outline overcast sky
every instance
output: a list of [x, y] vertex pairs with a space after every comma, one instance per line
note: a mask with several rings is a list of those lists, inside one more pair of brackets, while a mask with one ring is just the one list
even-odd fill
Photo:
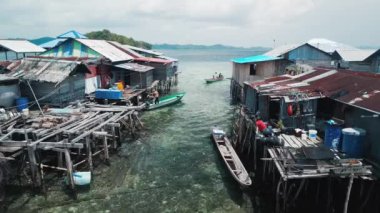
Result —
[[272, 47], [275, 39], [276, 45], [302, 42], [314, 38], [325, 38], [356, 46], [380, 46], [380, 29], [379, 25], [380, 15], [380, 0], [374, 0], [213, 0], [70, 0], [61, 0], [57, 1], [49, 0], [0, 0], [0, 38], [35, 38], [45, 36], [55, 36], [72, 29], [84, 33], [95, 30], [108, 29], [114, 32], [153, 43], [204, 44], [222, 44], [247, 47], [254, 46], [263, 46]]

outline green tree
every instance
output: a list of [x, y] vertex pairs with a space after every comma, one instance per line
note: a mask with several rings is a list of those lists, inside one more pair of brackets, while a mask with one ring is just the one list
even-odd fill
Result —
[[114, 33], [113, 33], [106, 29], [101, 30], [103, 31], [95, 31], [84, 34], [90, 39], [98, 39], [102, 40], [115, 41], [120, 43], [143, 48], [147, 49], [151, 49], [152, 47], [153, 46], [149, 43], [142, 41], [137, 41], [132, 38], [121, 35]]

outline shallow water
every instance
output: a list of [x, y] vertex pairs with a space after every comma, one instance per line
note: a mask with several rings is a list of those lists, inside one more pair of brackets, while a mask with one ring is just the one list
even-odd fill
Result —
[[207, 53], [182, 52], [178, 50], [168, 52], [169, 56], [180, 58], [180, 72], [178, 91], [187, 92], [182, 103], [169, 107], [147, 112], [142, 115], [142, 119], [145, 126], [140, 138], [134, 142], [124, 143], [120, 152], [111, 158], [111, 166], [107, 166], [100, 163], [95, 170], [94, 179], [90, 189], [80, 190], [77, 200], [73, 200], [62, 188], [62, 182], [52, 180], [47, 197], [41, 196], [32, 196], [28, 193], [13, 193], [8, 212], [91, 212], [95, 211], [106, 212], [245, 212], [249, 210], [249, 201], [238, 185], [228, 173], [209, 138], [211, 126], [217, 125], [227, 130], [230, 126], [234, 106], [230, 106], [229, 93], [229, 80], [206, 85], [204, 79], [209, 77], [216, 72], [220, 72], [226, 77], [230, 77], [232, 68], [229, 60], [230, 54], [215, 53], [217, 56], [207, 58]]

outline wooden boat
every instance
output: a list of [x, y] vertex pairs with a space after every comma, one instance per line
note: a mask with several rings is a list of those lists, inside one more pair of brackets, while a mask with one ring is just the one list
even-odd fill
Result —
[[217, 147], [219, 152], [225, 163], [227, 167], [234, 179], [244, 186], [250, 186], [252, 183], [248, 173], [242, 163], [231, 144], [229, 140], [225, 135], [224, 131], [218, 128], [213, 128], [212, 131], [212, 138]]
[[163, 107], [180, 102], [183, 97], [186, 94], [184, 93], [175, 93], [177, 94], [173, 94], [169, 95], [159, 98], [159, 103], [156, 104], [152, 103], [147, 103], [146, 106], [146, 110], [151, 110]]
[[222, 75], [221, 77], [215, 78], [213, 78], [205, 79], [206, 83], [208, 84], [220, 81], [223, 81], [224, 79], [224, 78]]

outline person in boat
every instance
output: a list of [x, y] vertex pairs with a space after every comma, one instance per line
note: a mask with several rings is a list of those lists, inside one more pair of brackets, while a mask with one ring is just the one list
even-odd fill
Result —
[[153, 91], [152, 95], [154, 99], [154, 103], [157, 104], [159, 103], [159, 94], [157, 90], [153, 90]]
[[218, 78], [221, 79], [223, 78], [223, 76], [220, 72]]

